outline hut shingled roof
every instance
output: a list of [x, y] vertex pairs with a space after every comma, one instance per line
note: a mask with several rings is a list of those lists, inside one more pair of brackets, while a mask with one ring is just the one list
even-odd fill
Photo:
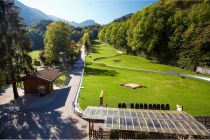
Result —
[[46, 69], [35, 72], [33, 75], [40, 78], [51, 82], [55, 80], [60, 76], [62, 75], [62, 73], [58, 71], [53, 69], [54, 68], [46, 68]]

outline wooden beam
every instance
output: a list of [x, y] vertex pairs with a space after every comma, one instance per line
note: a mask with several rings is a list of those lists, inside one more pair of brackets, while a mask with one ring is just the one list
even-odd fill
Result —
[[103, 90], [101, 90], [100, 97], [100, 106], [103, 106]]

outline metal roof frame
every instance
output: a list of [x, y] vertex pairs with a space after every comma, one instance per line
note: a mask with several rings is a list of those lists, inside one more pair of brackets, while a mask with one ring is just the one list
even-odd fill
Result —
[[210, 132], [200, 123], [197, 120], [187, 113], [183, 111], [180, 112], [171, 110], [156, 110], [134, 109], [128, 109], [116, 108], [98, 107], [88, 106], [83, 114], [83, 118], [85, 119], [92, 120], [99, 120], [104, 121], [104, 127], [108, 129], [117, 130], [137, 131], [146, 132], [160, 133], [175, 134], [188, 135], [192, 135], [197, 136], [195, 135], [204, 136], [210, 136]]

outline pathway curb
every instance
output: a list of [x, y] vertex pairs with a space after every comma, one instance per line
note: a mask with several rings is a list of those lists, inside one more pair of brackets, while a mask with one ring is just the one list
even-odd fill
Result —
[[85, 47], [84, 44], [81, 49], [82, 53], [81, 54], [81, 60], [83, 61], [83, 65], [82, 69], [81, 76], [79, 83], [79, 86], [78, 86], [76, 95], [72, 104], [75, 115], [76, 114], [80, 117], [82, 117], [83, 113], [83, 111], [80, 107], [78, 102], [79, 94], [80, 96], [80, 91], [82, 84], [84, 72], [85, 60], [86, 56], [85, 53], [85, 49], [84, 51]]

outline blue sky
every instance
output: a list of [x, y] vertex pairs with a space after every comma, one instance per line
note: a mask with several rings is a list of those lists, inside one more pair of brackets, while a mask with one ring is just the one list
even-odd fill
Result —
[[40, 10], [49, 15], [51, 15], [72, 21], [81, 22], [88, 19], [92, 19], [101, 24], [106, 24], [114, 20], [115, 19], [127, 14], [135, 12], [144, 7], [150, 4], [155, 2], [155, 0], [18, 0], [28, 6], [39, 9]]

